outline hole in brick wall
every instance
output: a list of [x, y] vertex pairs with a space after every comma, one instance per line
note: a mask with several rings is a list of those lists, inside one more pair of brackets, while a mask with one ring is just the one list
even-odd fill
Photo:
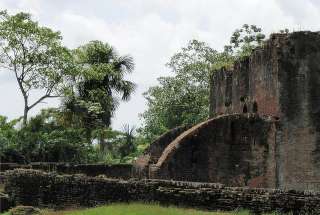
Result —
[[280, 121], [280, 117], [276, 116], [274, 116], [274, 119], [278, 121], [279, 119]]
[[230, 101], [226, 101], [225, 104], [226, 107], [228, 107], [232, 104], [231, 103]]
[[253, 106], [253, 113], [257, 113], [258, 111], [258, 105], [256, 101], [254, 101]]
[[248, 111], [248, 109], [246, 103], [243, 107], [243, 113], [247, 113]]

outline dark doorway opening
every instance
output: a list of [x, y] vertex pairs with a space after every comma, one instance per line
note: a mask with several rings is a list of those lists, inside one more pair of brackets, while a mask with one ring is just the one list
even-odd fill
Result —
[[243, 113], [247, 113], [248, 111], [247, 105], [245, 104], [244, 103], [243, 109]]

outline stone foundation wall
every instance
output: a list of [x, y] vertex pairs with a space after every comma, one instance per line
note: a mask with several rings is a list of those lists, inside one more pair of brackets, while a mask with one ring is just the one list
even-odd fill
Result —
[[273, 211], [286, 212], [295, 212], [296, 215], [303, 210], [307, 210], [309, 214], [319, 214], [320, 206], [320, 194], [318, 193], [291, 191], [286, 191], [267, 189], [259, 189], [237, 188], [226, 187], [220, 184], [155, 180], [131, 180], [127, 181], [102, 178], [71, 175], [60, 175], [33, 170], [15, 170], [6, 172], [8, 178], [5, 189], [11, 198], [18, 204], [45, 207], [52, 207], [59, 208], [79, 206], [87, 207], [116, 202], [136, 202], [134, 201], [159, 203], [165, 205], [172, 205], [197, 208], [209, 210], [233, 210], [241, 208], [250, 210], [256, 213]]

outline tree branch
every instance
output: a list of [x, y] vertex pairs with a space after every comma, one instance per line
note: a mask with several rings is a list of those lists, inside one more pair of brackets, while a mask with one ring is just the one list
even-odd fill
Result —
[[48, 98], [58, 98], [62, 96], [58, 95], [50, 95], [52, 90], [51, 89], [49, 93], [47, 90], [47, 93], [43, 96], [41, 97], [35, 102], [31, 105], [29, 106], [28, 107], [29, 110], [33, 108], [35, 106], [41, 102], [45, 99]]
[[0, 63], [0, 67], [7, 69], [11, 71], [15, 71], [10, 67], [6, 66]]

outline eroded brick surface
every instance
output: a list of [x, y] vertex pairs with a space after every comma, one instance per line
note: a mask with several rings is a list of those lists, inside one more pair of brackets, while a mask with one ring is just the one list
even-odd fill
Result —
[[157, 164], [151, 166], [150, 172], [152, 178], [157, 178], [178, 180], [191, 181], [220, 182], [230, 186], [270, 187], [275, 187], [275, 180], [269, 180], [269, 178], [274, 178], [274, 162], [275, 154], [274, 149], [275, 123], [274, 119], [262, 118], [254, 114], [235, 114], [221, 116], [207, 121], [192, 128], [182, 134], [167, 147], [159, 159]]

